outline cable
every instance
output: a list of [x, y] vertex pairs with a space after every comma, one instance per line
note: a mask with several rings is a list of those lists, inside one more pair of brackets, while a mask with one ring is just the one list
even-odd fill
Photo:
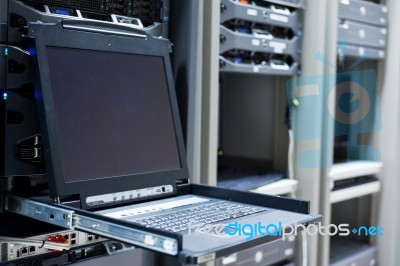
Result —
[[308, 250], [307, 245], [308, 245], [307, 241], [307, 237], [306, 230], [304, 230], [301, 232], [302, 246], [302, 265], [304, 266], [308, 266]]
[[[292, 180], [294, 180], [294, 134], [293, 132], [291, 119], [290, 115], [290, 111], [289, 106], [286, 111], [286, 118], [285, 123], [287, 124], [288, 128], [289, 143], [288, 152], [288, 178]], [[290, 194], [292, 198], [296, 198], [296, 194], [293, 190]]]
[[[294, 157], [293, 159], [294, 153], [294, 133], [292, 128], [292, 124], [291, 109], [292, 105], [289, 104], [286, 109], [285, 118], [285, 124], [287, 125], [288, 131], [289, 140], [288, 155], [288, 178], [290, 179], [294, 179], [294, 163], [293, 165]], [[294, 104], [293, 102], [293, 106], [296, 106], [295, 102]]]
[[289, 140], [288, 157], [288, 175], [289, 179], [294, 179], [294, 167], [293, 163], [294, 149], [294, 137], [293, 130], [291, 129], [288, 130], [289, 136]]
[[36, 247], [49, 249], [62, 251], [63, 250], [69, 250], [70, 248], [70, 244], [68, 243], [58, 243], [40, 240], [33, 240], [20, 238], [6, 237], [0, 236], [0, 242], [14, 243], [17, 244], [31, 246], [36, 246]]

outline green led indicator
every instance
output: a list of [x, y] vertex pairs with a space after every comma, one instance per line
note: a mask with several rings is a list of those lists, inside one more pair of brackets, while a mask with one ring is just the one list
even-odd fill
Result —
[[5, 48], [4, 51], [4, 56], [8, 56], [8, 48]]
[[8, 97], [8, 95], [5, 91], [5, 93], [3, 93], [3, 100], [6, 101]]
[[84, 251], [84, 255], [85, 257], [88, 256], [88, 250], [85, 249]]

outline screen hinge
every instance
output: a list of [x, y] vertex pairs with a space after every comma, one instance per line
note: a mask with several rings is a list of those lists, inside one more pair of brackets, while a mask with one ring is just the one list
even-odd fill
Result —
[[52, 198], [52, 200], [54, 203], [66, 206], [80, 209], [82, 208], [81, 201], [78, 195], [74, 196], [58, 197]]
[[190, 182], [189, 178], [187, 179], [180, 179], [176, 180], [176, 185], [179, 186], [177, 187], [186, 185], [190, 184]]

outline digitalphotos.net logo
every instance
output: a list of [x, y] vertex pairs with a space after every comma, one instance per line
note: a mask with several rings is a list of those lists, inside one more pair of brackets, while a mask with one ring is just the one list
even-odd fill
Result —
[[[345, 160], [351, 160], [358, 159], [376, 161], [380, 161], [380, 152], [376, 147], [362, 143], [359, 138], [364, 134], [380, 131], [382, 127], [381, 117], [378, 104], [377, 75], [375, 69], [352, 70], [367, 59], [361, 56], [350, 66], [336, 66], [320, 53], [316, 54], [316, 60], [321, 61], [324, 65], [338, 70], [339, 73], [316, 76], [289, 79], [286, 83], [288, 98], [291, 110], [291, 117], [294, 136], [296, 142], [309, 143], [323, 141], [324, 130], [329, 130], [324, 127], [327, 118], [333, 120], [334, 129], [334, 136], [342, 139], [346, 144], [343, 152]], [[315, 148], [303, 148], [298, 154], [297, 163], [302, 168], [330, 168], [333, 160], [329, 158], [326, 162], [320, 161], [321, 151]], [[345, 60], [345, 46], [343, 46], [343, 60]], [[295, 114], [302, 112], [301, 117]], [[320, 143], [324, 145], [329, 143]]]
[[253, 224], [246, 223], [242, 224], [236, 221], [228, 224], [210, 224], [198, 222], [192, 218], [188, 224], [188, 234], [206, 234], [212, 236], [223, 237], [244, 236], [246, 240], [251, 240], [257, 237], [270, 236], [279, 237], [285, 240], [298, 235], [303, 232], [310, 236], [314, 236], [318, 234], [324, 236], [328, 235], [333, 236], [337, 235], [342, 236], [348, 236], [352, 235], [357, 236], [369, 236], [373, 237], [378, 236], [383, 236], [383, 228], [379, 226], [360, 226], [351, 228], [349, 224], [338, 224], [340, 225], [330, 224], [325, 226], [320, 223], [306, 225], [300, 224], [290, 225], [286, 225], [281, 222], [276, 223], [264, 223], [260, 221]]

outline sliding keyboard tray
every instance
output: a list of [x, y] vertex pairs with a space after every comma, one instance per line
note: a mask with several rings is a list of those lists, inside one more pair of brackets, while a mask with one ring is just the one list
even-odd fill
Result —
[[[193, 248], [193, 244], [184, 235], [150, 228], [122, 220], [118, 220], [89, 211], [57, 203], [45, 197], [25, 198], [12, 195], [4, 195], [4, 210], [32, 218], [68, 229], [78, 230], [95, 234], [107, 238], [117, 240], [175, 257], [182, 263], [197, 264], [225, 256], [273, 241], [281, 237], [273, 236], [258, 236], [246, 241], [244, 236], [235, 242], [213, 248], [211, 242], [209, 247]], [[191, 194], [193, 195], [233, 201], [245, 204], [250, 204], [281, 211], [285, 215], [295, 215], [308, 218], [297, 220], [296, 224], [310, 225], [321, 222], [321, 215], [309, 215], [309, 202], [299, 200], [253, 193], [192, 184], [178, 185], [178, 196]]]

